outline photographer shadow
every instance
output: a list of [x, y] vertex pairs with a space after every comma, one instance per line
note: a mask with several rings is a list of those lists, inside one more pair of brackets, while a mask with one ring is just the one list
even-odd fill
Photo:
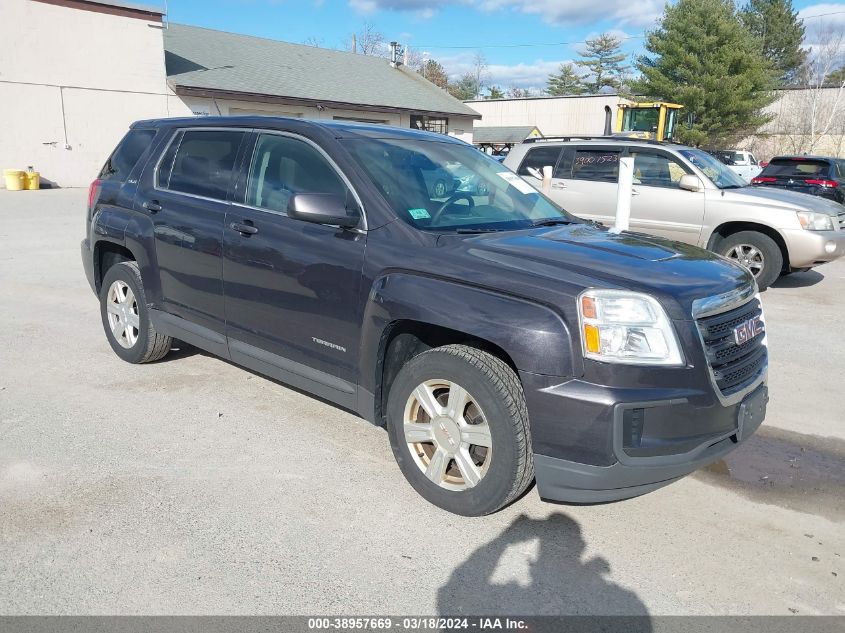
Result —
[[[586, 545], [577, 522], [559, 511], [544, 519], [533, 519], [521, 514], [496, 538], [478, 549], [452, 573], [448, 582], [438, 590], [438, 612], [443, 616], [472, 615], [511, 615], [534, 616], [585, 615], [628, 616], [632, 620], [630, 630], [646, 632], [652, 630], [647, 608], [636, 594], [613, 583], [604, 577], [611, 572], [607, 561], [600, 557], [583, 560]], [[517, 546], [515, 557], [528, 561], [530, 580], [527, 584], [513, 577], [513, 572], [504, 571], [505, 582], [494, 582], [494, 576], [503, 576], [496, 570], [508, 549]], [[536, 557], [527, 552], [533, 544], [536, 544]]]

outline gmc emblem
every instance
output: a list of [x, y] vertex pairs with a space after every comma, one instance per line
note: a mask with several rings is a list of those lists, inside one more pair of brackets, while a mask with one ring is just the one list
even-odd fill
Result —
[[733, 329], [734, 339], [737, 346], [741, 345], [749, 341], [764, 332], [765, 328], [761, 316], [760, 315], [743, 322]]

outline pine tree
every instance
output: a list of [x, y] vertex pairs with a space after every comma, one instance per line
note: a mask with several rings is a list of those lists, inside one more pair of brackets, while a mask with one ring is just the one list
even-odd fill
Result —
[[505, 96], [505, 94], [499, 86], [494, 85], [489, 87], [489, 94], [484, 98], [489, 99], [503, 99]]
[[424, 78], [441, 88], [446, 89], [448, 85], [448, 76], [443, 66], [435, 60], [429, 58], [423, 65], [420, 71]]
[[686, 108], [682, 115], [691, 116], [694, 123], [691, 129], [679, 125], [678, 134], [681, 140], [691, 144], [715, 145], [753, 133], [769, 119], [762, 110], [774, 100], [775, 75], [770, 64], [760, 53], [758, 40], [742, 25], [732, 0], [679, 0], [675, 5], [667, 4], [658, 28], [648, 35], [645, 47], [649, 54], [640, 57], [636, 66], [642, 76], [631, 84], [634, 91], [647, 97], [683, 104]]
[[794, 84], [809, 52], [801, 47], [805, 33], [803, 22], [793, 8], [791, 0], [750, 0], [740, 14], [742, 20], [746, 27], [758, 38], [760, 49], [765, 57], [771, 62], [778, 75], [779, 82], [783, 85]]
[[608, 33], [603, 33], [597, 37], [586, 41], [586, 48], [578, 53], [583, 59], [575, 62], [576, 64], [589, 70], [592, 75], [592, 81], [586, 83], [592, 93], [599, 93], [603, 87], [608, 87], [618, 90], [620, 78], [629, 67], [622, 63], [627, 56], [621, 52], [621, 41], [616, 37]]
[[555, 96], [576, 95], [582, 94], [586, 91], [581, 77], [576, 71], [572, 63], [561, 64], [558, 73], [549, 75], [547, 86], [547, 91], [549, 95]]
[[840, 68], [830, 73], [825, 79], [825, 85], [833, 87], [837, 87], [845, 85], [845, 64]]
[[448, 91], [456, 98], [463, 101], [475, 99], [480, 91], [480, 87], [473, 72], [468, 72], [461, 77], [458, 82], [449, 84]]

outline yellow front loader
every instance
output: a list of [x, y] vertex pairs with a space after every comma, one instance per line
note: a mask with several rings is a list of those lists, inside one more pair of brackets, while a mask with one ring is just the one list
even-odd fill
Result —
[[677, 121], [682, 105], [664, 102], [641, 103], [619, 104], [618, 109], [616, 127], [616, 135], [632, 138], [670, 142], [674, 140]]

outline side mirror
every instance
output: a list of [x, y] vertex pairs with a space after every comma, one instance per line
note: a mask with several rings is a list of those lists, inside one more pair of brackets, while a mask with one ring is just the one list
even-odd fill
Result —
[[326, 193], [303, 193], [295, 194], [290, 198], [287, 212], [289, 217], [303, 221], [319, 224], [338, 226], [342, 228], [353, 228], [357, 226], [360, 220], [360, 211], [356, 209], [347, 209], [345, 197]]
[[703, 184], [701, 180], [698, 176], [691, 174], [684, 174], [679, 181], [679, 189], [695, 192], [700, 192], [703, 188]]

